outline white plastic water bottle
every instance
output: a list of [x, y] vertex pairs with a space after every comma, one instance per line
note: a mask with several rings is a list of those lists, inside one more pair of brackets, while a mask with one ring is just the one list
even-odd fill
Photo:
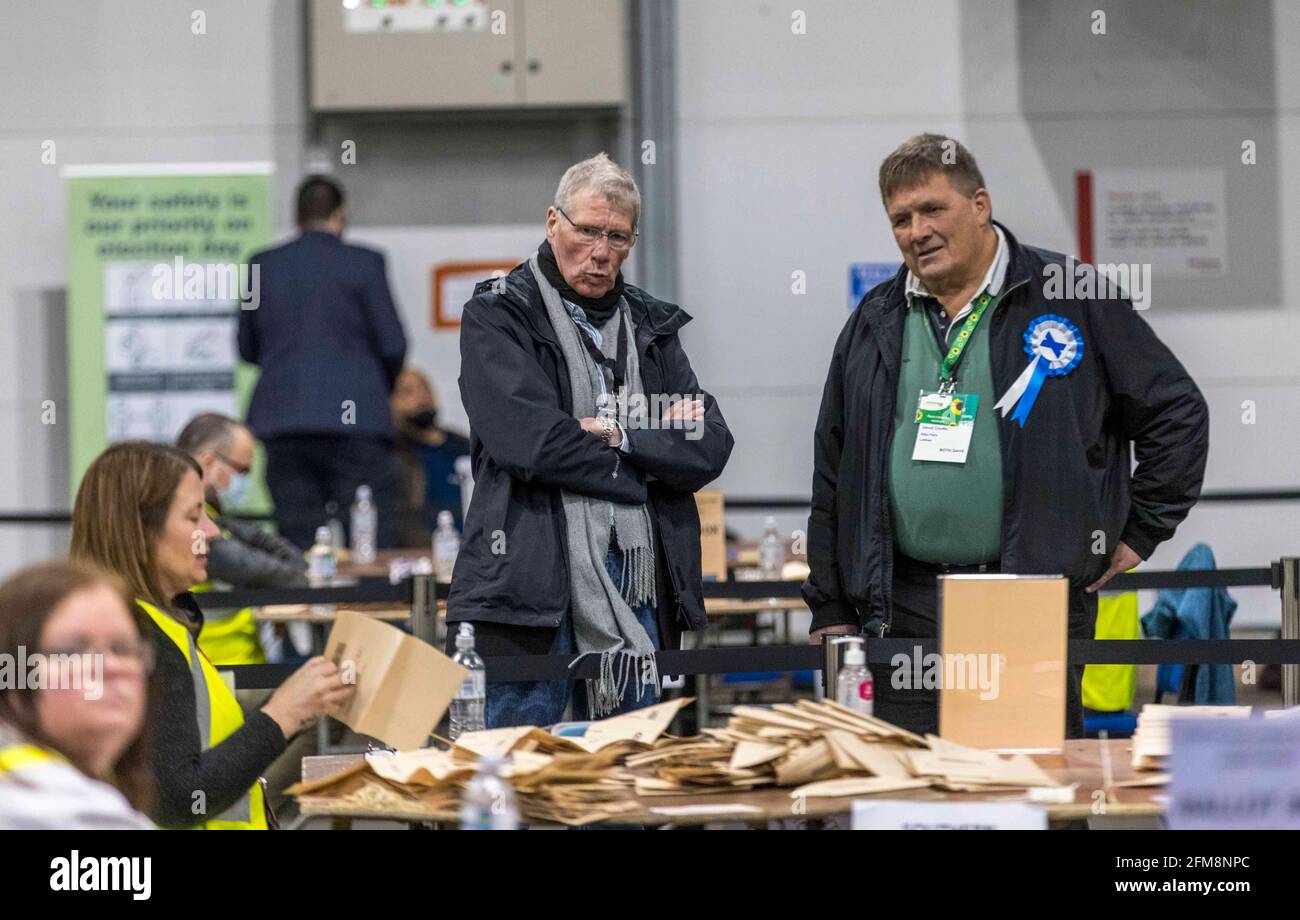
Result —
[[785, 546], [779, 534], [775, 517], [769, 516], [765, 522], [765, 535], [760, 544], [759, 551], [759, 563], [761, 575], [764, 580], [773, 581], [780, 580], [785, 560]]
[[463, 733], [483, 730], [485, 726], [485, 693], [486, 689], [485, 666], [481, 658], [475, 651], [475, 638], [473, 624], [466, 622], [461, 622], [456, 638], [456, 651], [452, 660], [469, 671], [451, 704], [449, 734], [453, 742]]
[[462, 801], [460, 830], [516, 830], [519, 825], [519, 815], [511, 785], [500, 775], [505, 759], [489, 755], [480, 759], [477, 771], [466, 788]]
[[874, 682], [871, 673], [866, 665], [863, 639], [859, 637], [850, 637], [839, 640], [847, 645], [837, 683], [836, 701], [841, 705], [861, 714], [869, 716], [873, 715]]
[[[321, 525], [316, 530], [315, 541], [308, 554], [308, 585], [313, 588], [332, 587], [336, 573], [337, 555], [332, 541], [331, 528], [327, 525]], [[313, 605], [309, 612], [314, 616], [330, 616], [334, 611], [333, 605]]]
[[375, 546], [377, 527], [377, 510], [372, 500], [371, 488], [367, 485], [359, 485], [357, 489], [354, 503], [351, 507], [351, 547], [354, 561], [364, 564], [375, 561]]
[[347, 547], [345, 529], [340, 517], [340, 510], [337, 502], [332, 500], [325, 504], [325, 511], [327, 516], [326, 525], [330, 528], [332, 545], [336, 551], [336, 558], [341, 558], [342, 551]]
[[451, 512], [443, 510], [438, 514], [436, 530], [433, 537], [432, 548], [435, 578], [439, 582], [447, 584], [451, 582], [455, 564], [460, 546], [460, 537], [454, 525], [454, 518]]

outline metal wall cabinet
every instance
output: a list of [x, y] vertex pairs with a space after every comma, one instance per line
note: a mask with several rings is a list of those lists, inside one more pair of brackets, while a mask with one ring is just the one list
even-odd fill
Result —
[[521, 103], [531, 106], [600, 105], [620, 105], [626, 101], [628, 82], [627, 46], [628, 14], [625, 0], [519, 0], [523, 10], [524, 26], [521, 45], [523, 82]]
[[[627, 100], [627, 0], [387, 0], [376, 6], [372, 0], [357, 0], [351, 10], [340, 0], [311, 0], [309, 11], [311, 106], [317, 112], [397, 110], [457, 110], [581, 106], [619, 106]], [[492, 27], [504, 24], [504, 34]]]

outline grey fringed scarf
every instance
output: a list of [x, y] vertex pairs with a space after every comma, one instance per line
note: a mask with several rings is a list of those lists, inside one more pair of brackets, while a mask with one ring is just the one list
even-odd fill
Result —
[[[562, 503], [566, 520], [572, 618], [579, 661], [588, 654], [600, 654], [600, 677], [587, 681], [588, 711], [594, 719], [610, 714], [623, 700], [630, 680], [635, 683], [638, 701], [647, 687], [656, 688], [659, 682], [654, 645], [631, 607], [655, 605], [654, 549], [651, 522], [646, 506], [617, 504], [562, 490]], [[556, 289], [545, 278], [534, 257], [529, 261], [566, 362], [572, 393], [572, 411], [575, 418], [594, 418], [605, 372], [592, 361], [579, 336], [587, 334], [576, 326]], [[601, 328], [603, 350], [612, 356], [619, 335], [629, 336], [623, 405], [644, 405], [644, 393], [630, 312], [622, 299], [613, 317]], [[611, 544], [611, 533], [623, 558], [623, 583], [615, 585], [608, 574], [605, 563]]]

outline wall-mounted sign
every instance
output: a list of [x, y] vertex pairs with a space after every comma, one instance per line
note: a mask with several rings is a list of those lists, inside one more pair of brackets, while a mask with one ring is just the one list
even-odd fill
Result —
[[494, 277], [502, 277], [516, 266], [516, 262], [453, 262], [434, 267], [432, 278], [432, 324], [434, 329], [459, 329], [461, 312], [465, 303], [471, 298], [478, 283]]
[[1225, 174], [1222, 168], [1201, 169], [1106, 169], [1076, 174], [1079, 222], [1079, 247], [1082, 260], [1097, 265], [1150, 265], [1153, 272], [1167, 275], [1222, 276], [1228, 271]]
[[856, 262], [849, 265], [849, 282], [848, 309], [851, 313], [866, 294], [874, 287], [894, 277], [901, 266], [901, 262]]

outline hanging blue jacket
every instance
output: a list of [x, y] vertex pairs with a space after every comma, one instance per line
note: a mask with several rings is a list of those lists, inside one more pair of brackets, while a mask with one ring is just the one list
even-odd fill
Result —
[[[1147, 637], [1169, 639], [1229, 639], [1231, 621], [1238, 604], [1224, 587], [1210, 588], [1165, 589], [1159, 592], [1155, 605], [1142, 619], [1143, 632]], [[1193, 703], [1229, 705], [1235, 703], [1235, 687], [1232, 665], [1201, 665], [1197, 667]], [[1208, 545], [1199, 542], [1179, 562], [1178, 570], [1213, 570], [1217, 567], [1214, 554]], [[1184, 665], [1159, 665], [1157, 673], [1157, 691], [1179, 693]]]

